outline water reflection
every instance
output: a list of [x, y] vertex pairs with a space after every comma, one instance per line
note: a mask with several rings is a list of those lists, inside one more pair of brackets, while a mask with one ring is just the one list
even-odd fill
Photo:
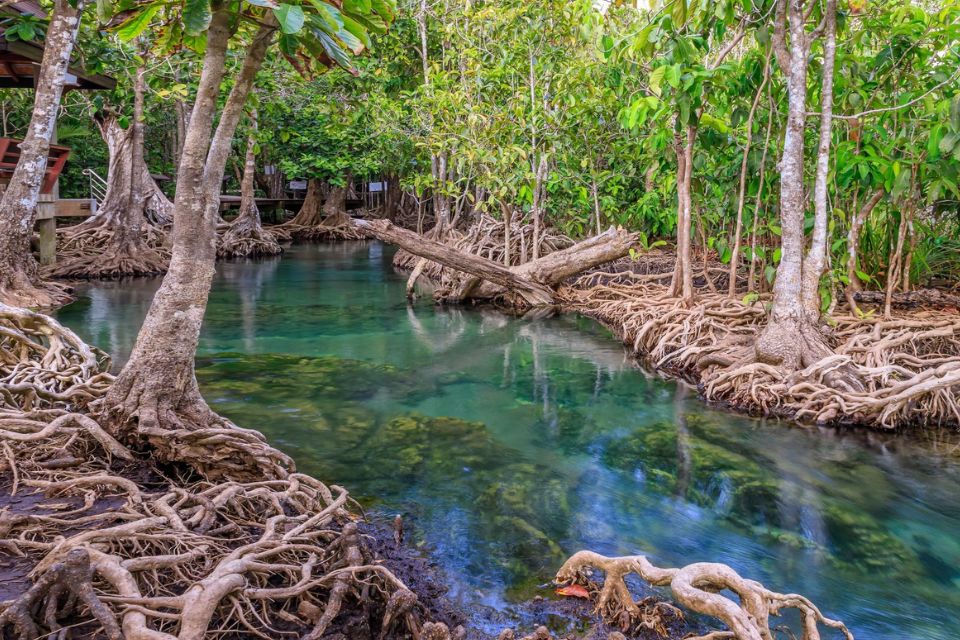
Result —
[[[806, 429], [739, 418], [704, 408], [692, 390], [638, 370], [615, 341], [589, 321], [568, 317], [515, 321], [488, 311], [406, 304], [403, 278], [390, 270], [391, 253], [375, 243], [296, 248], [280, 261], [222, 264], [203, 330], [198, 376], [211, 404], [240, 423], [258, 429], [295, 457], [302, 470], [348, 486], [378, 513], [405, 512], [417, 535], [452, 577], [456, 594], [469, 604], [509, 610], [511, 601], [532, 595], [568, 553], [587, 546], [610, 554], [646, 552], [662, 563], [719, 560], [780, 589], [804, 593], [850, 624], [860, 640], [896, 638], [946, 639], [960, 636], [960, 568], [960, 508], [954, 496], [960, 472], [956, 434], [929, 433], [923, 442], [885, 434]], [[61, 312], [61, 320], [122, 358], [128, 352], [156, 284], [155, 280], [89, 287], [79, 302]]]

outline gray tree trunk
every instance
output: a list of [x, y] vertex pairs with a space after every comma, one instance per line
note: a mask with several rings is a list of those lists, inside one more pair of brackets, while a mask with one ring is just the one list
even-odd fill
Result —
[[821, 89], [821, 111], [820, 134], [817, 155], [814, 191], [815, 220], [810, 247], [804, 261], [802, 289], [803, 303], [809, 315], [815, 319], [819, 317], [820, 309], [819, 283], [826, 268], [829, 214], [827, 198], [828, 181], [833, 115], [833, 85], [836, 49], [836, 0], [827, 0], [825, 5], [824, 26], [824, 56]]
[[14, 306], [52, 306], [64, 302], [67, 298], [60, 288], [40, 281], [38, 264], [30, 252], [30, 242], [37, 213], [37, 204], [45, 175], [50, 145], [55, 131], [58, 110], [71, 55], [77, 36], [85, 0], [78, 0], [75, 8], [66, 0], [56, 0], [45, 40], [44, 51], [36, 87], [33, 112], [26, 136], [20, 146], [20, 158], [0, 203], [0, 301]]
[[[247, 49], [242, 66], [226, 102], [215, 134], [211, 136], [220, 84], [224, 75], [226, 51], [231, 34], [231, 12], [221, 5], [216, 7], [207, 34], [207, 43], [196, 101], [188, 127], [181, 161], [174, 207], [173, 252], [169, 270], [155, 296], [129, 359], [104, 400], [105, 422], [115, 433], [127, 436], [131, 430], [154, 443], [159, 457], [182, 457], [183, 452], [176, 451], [183, 433], [224, 423], [207, 405], [200, 395], [194, 372], [194, 358], [214, 272], [220, 187], [231, 142], [255, 76], [265, 57], [267, 48], [276, 30], [275, 23], [262, 25]], [[216, 468], [217, 460], [187, 460], [202, 470]]]

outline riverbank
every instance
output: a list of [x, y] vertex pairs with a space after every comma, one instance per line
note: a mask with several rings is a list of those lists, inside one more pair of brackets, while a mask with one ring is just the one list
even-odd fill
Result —
[[[202, 469], [166, 455], [162, 461], [149, 440], [123, 443], [99, 425], [102, 398], [112, 382], [110, 358], [47, 315], [0, 306], [0, 336], [4, 348], [0, 371], [0, 445], [0, 544], [4, 557], [0, 572], [0, 633], [33, 639], [65, 630], [110, 638], [198, 640], [212, 634], [229, 638], [269, 637], [278, 633], [309, 639], [419, 638], [434, 640], [493, 637], [464, 627], [469, 618], [446, 598], [447, 587], [429, 561], [404, 543], [403, 521], [371, 527], [359, 514], [347, 490], [294, 471], [288, 457], [266, 444], [261, 434], [228, 423], [195, 443], [217, 447], [220, 462], [209, 459]], [[524, 609], [526, 621], [568, 618], [570, 628], [587, 618], [592, 607], [586, 600], [566, 603], [537, 600]], [[653, 636], [648, 628], [630, 637], [681, 637], [689, 628], [674, 615]], [[563, 637], [608, 638], [613, 631], [598, 623], [590, 630]], [[658, 600], [646, 600], [642, 610], [657, 621]], [[543, 629], [530, 638], [553, 640]], [[243, 452], [231, 434], [242, 436]]]
[[[796, 372], [786, 372], [753, 359], [753, 346], [765, 324], [769, 296], [732, 297], [716, 291], [718, 286], [699, 277], [695, 303], [686, 306], [667, 291], [672, 261], [664, 254], [653, 255], [621, 260], [573, 279], [561, 291], [565, 309], [596, 319], [618, 336], [647, 366], [695, 384], [705, 401], [753, 415], [774, 416], [804, 422], [835, 426], [855, 425], [881, 429], [920, 427], [957, 427], [960, 423], [960, 311], [949, 304], [928, 308], [915, 304], [895, 309], [889, 318], [865, 306], [863, 316], [852, 316], [841, 306], [824, 316], [822, 330], [835, 354]], [[841, 370], [856, 384], [838, 384], [832, 375]]]
[[[292, 246], [282, 259], [223, 262], [219, 266], [196, 362], [200, 388], [214, 410], [239, 425], [257, 427], [271, 443], [295, 459], [300, 472], [342, 484], [382, 523], [402, 513], [408, 541], [443, 572], [461, 611], [476, 613], [476, 627], [493, 638], [506, 626], [530, 630], [539, 622], [519, 624], [513, 613], [536, 595], [551, 599], [550, 580], [569, 554], [584, 548], [615, 554], [646, 552], [652, 560], [675, 566], [696, 560], [729, 562], [744, 576], [809, 596], [852, 626], [859, 640], [880, 640], [897, 635], [928, 640], [954, 638], [957, 628], [943, 624], [941, 607], [960, 602], [954, 581], [960, 557], [949, 541], [960, 520], [952, 496], [959, 468], [945, 441], [934, 446], [885, 432], [799, 428], [776, 421], [751, 420], [707, 408], [690, 388], [647, 374], [595, 321], [570, 314], [538, 319], [513, 319], [488, 308], [406, 303], [403, 277], [391, 269], [393, 250], [376, 242]], [[59, 320], [89, 343], [105, 345], [123, 364], [160, 279], [119, 282], [91, 282], [78, 289], [78, 302], [56, 313]]]
[[[820, 355], [805, 357], [797, 370], [769, 360], [757, 351], [756, 344], [764, 334], [772, 301], [770, 293], [747, 292], [745, 273], [737, 276], [739, 293], [728, 294], [729, 268], [704, 259], [691, 296], [679, 299], [669, 290], [676, 258], [664, 251], [637, 253], [627, 232], [616, 229], [528, 262], [523, 252], [505, 268], [495, 251], [503, 244], [503, 225], [488, 224], [484, 234], [451, 232], [443, 243], [419, 244], [416, 237], [385, 224], [361, 226], [373, 236], [400, 245], [393, 266], [411, 272], [408, 292], [418, 277], [428, 278], [434, 285], [433, 296], [439, 302], [503, 303], [513, 311], [533, 308], [534, 316], [556, 306], [598, 320], [613, 331], [651, 369], [695, 383], [706, 401], [753, 415], [782, 417], [802, 422], [836, 426], [858, 425], [887, 430], [917, 426], [960, 427], [960, 297], [947, 292], [927, 291], [896, 295], [897, 303], [885, 312], [868, 307], [885, 304], [883, 297], [863, 292], [857, 310], [834, 305], [820, 318], [815, 342], [823, 344]], [[602, 261], [583, 248], [604, 245]], [[499, 286], [477, 287], [486, 273]]]

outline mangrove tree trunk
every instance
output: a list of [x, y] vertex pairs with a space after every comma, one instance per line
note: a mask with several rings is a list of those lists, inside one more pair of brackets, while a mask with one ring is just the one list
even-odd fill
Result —
[[20, 157], [0, 204], [0, 301], [15, 306], [33, 306], [44, 307], [60, 304], [69, 298], [59, 286], [41, 281], [39, 267], [30, 250], [30, 242], [37, 213], [37, 206], [46, 171], [48, 153], [55, 130], [58, 110], [70, 59], [77, 35], [85, 0], [77, 0], [73, 5], [67, 0], [56, 0], [44, 43], [44, 52], [36, 85], [33, 112], [26, 136], [20, 144]]

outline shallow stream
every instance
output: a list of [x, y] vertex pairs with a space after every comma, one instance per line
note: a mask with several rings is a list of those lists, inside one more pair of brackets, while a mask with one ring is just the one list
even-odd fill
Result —
[[[434, 307], [428, 299], [409, 307], [404, 296], [405, 278], [391, 269], [391, 251], [376, 242], [294, 247], [279, 260], [219, 264], [200, 346], [198, 372], [203, 392], [214, 408], [244, 427], [256, 428], [297, 460], [299, 469], [350, 489], [375, 515], [403, 514], [414, 540], [442, 568], [453, 587], [452, 596], [477, 613], [476, 622], [496, 626], [498, 617], [511, 617], [516, 602], [550, 591], [541, 587], [569, 553], [585, 547], [609, 554], [647, 553], [657, 564], [722, 561], [778, 590], [803, 593], [850, 626], [859, 640], [956, 640], [960, 635], [960, 441], [955, 434], [930, 434], [921, 440], [892, 435], [807, 428], [740, 417], [707, 408], [692, 390], [648, 374], [634, 364], [617, 341], [592, 321], [569, 316], [532, 321], [513, 320], [492, 311]], [[128, 355], [159, 279], [83, 285], [78, 301], [58, 313], [60, 320], [121, 361]]]

